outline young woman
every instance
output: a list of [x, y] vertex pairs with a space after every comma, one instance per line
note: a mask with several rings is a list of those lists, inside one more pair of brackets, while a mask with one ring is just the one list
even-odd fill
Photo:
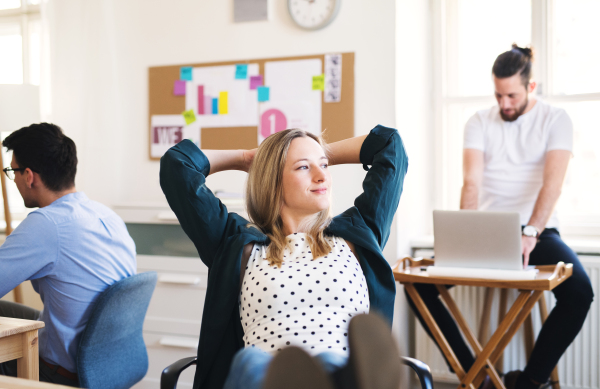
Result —
[[[311, 364], [304, 351], [317, 358], [323, 368], [334, 375], [334, 381], [344, 386], [349, 374], [353, 374], [358, 387], [397, 387], [396, 378], [376, 378], [397, 370], [398, 358], [391, 357], [389, 327], [392, 321], [395, 287], [392, 271], [382, 254], [399, 201], [408, 160], [401, 140], [396, 130], [377, 125], [368, 135], [340, 141], [326, 147], [320, 138], [301, 130], [287, 130], [270, 136], [255, 150], [199, 150], [192, 142], [183, 141], [169, 150], [161, 160], [160, 183], [169, 203], [209, 270], [209, 276], [200, 337], [194, 388], [251, 387], [276, 387], [278, 380], [289, 379], [288, 387], [311, 374], [293, 378], [285, 373], [286, 363]], [[362, 163], [367, 173], [363, 185], [364, 192], [356, 198], [355, 205], [336, 217], [330, 218], [332, 181], [328, 166], [348, 163]], [[225, 170], [249, 171], [246, 200], [250, 222], [235, 213], [230, 213], [205, 185], [206, 176]], [[376, 312], [388, 320], [382, 329], [375, 318], [360, 313]], [[371, 363], [370, 369], [357, 365]]]

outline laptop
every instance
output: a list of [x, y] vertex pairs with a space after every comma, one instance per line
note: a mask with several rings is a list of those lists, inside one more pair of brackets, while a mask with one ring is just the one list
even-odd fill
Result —
[[523, 270], [521, 243], [521, 227], [519, 214], [515, 212], [494, 212], [467, 210], [455, 211], [444, 211], [434, 210], [433, 214], [434, 220], [434, 240], [435, 266], [429, 267], [427, 271], [432, 275], [468, 278], [481, 278], [488, 277], [510, 280], [534, 279], [536, 274], [534, 269]]

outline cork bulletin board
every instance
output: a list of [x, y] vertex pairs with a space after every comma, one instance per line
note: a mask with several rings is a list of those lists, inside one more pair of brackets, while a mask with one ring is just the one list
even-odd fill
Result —
[[[277, 58], [253, 59], [255, 60], [187, 64], [168, 66], [150, 67], [148, 72], [149, 82], [149, 103], [148, 122], [150, 140], [149, 145], [149, 155], [151, 160], [159, 160], [161, 156], [153, 155], [152, 148], [152, 139], [157, 135], [153, 133], [152, 118], [158, 115], [181, 115], [186, 109], [186, 96], [174, 93], [174, 86], [181, 77], [181, 68], [186, 67], [197, 68], [244, 64], [258, 66], [258, 74], [265, 80], [265, 64], [281, 61], [320, 59], [322, 65], [321, 74], [325, 74], [326, 68], [326, 55], [317, 55]], [[320, 123], [323, 136], [327, 142], [334, 142], [354, 136], [354, 53], [341, 53], [341, 88], [334, 102], [327, 102], [327, 90], [321, 92]], [[259, 138], [259, 125], [254, 126], [208, 127], [200, 127], [199, 141], [202, 149], [249, 149], [258, 147]]]

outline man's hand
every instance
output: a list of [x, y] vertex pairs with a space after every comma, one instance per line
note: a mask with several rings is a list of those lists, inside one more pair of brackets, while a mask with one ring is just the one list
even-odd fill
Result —
[[243, 153], [243, 163], [242, 170], [246, 172], [248, 172], [253, 160], [256, 153], [257, 149], [253, 149], [249, 150], [244, 150]]
[[522, 236], [522, 246], [523, 264], [523, 268], [527, 267], [529, 263], [529, 258], [530, 254], [533, 250], [534, 249], [537, 242], [537, 238], [535, 237]]

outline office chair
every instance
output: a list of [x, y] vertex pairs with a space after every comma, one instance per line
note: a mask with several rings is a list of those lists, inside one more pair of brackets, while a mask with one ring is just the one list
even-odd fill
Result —
[[[189, 357], [181, 359], [164, 369], [161, 375], [161, 384], [160, 389], [176, 389], [179, 376], [183, 371], [192, 365], [197, 365], [197, 357]], [[401, 357], [400, 362], [408, 366], [414, 370], [418, 377], [421, 385], [421, 389], [433, 389], [433, 382], [431, 373], [428, 365], [416, 359], [405, 357]]]
[[144, 377], [148, 368], [148, 357], [142, 334], [143, 323], [148, 306], [157, 281], [157, 272], [146, 272], [129, 277], [117, 282], [106, 289], [100, 296], [94, 306], [88, 322], [80, 340], [77, 355], [77, 366], [80, 386], [84, 388], [121, 389], [129, 388]]

